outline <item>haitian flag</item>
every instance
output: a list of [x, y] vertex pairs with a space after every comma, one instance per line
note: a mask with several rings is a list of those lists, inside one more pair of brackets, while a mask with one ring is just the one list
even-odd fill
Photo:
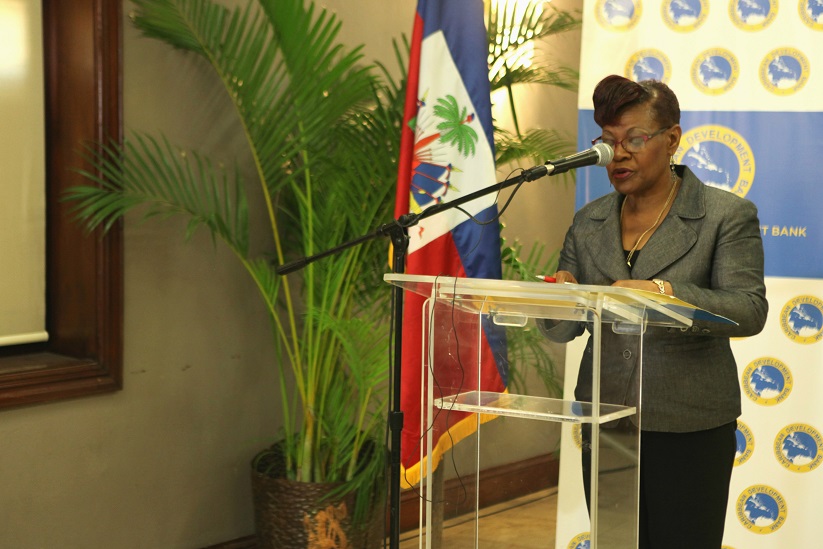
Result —
[[[482, 0], [419, 0], [412, 39], [401, 145], [395, 217], [423, 211], [427, 207], [460, 197], [496, 183], [492, 118], [487, 58], [488, 44], [484, 21]], [[406, 264], [406, 274], [436, 275], [479, 278], [501, 278], [499, 225], [494, 219], [497, 214], [495, 197], [491, 194], [464, 204], [460, 209], [451, 209], [432, 216], [409, 228], [409, 249]], [[435, 422], [435, 433], [450, 433], [433, 444], [434, 467], [451, 445], [475, 431], [475, 418], [462, 413], [435, 410], [434, 418], [423, 417], [422, 395], [422, 310], [424, 298], [407, 292], [405, 296], [402, 345], [401, 408], [405, 416], [401, 442], [401, 484], [407, 488], [421, 481], [422, 432]], [[505, 333], [485, 322], [480, 351], [483, 357], [479, 378], [475, 368], [458, 373], [466, 377], [464, 385], [501, 393], [506, 387]], [[444, 394], [435, 387], [435, 399]], [[483, 226], [475, 221], [492, 221]]]

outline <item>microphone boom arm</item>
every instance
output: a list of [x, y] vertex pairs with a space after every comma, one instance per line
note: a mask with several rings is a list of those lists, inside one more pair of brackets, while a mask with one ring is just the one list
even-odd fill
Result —
[[559, 174], [580, 167], [592, 165], [605, 166], [612, 160], [614, 152], [611, 146], [599, 142], [590, 149], [554, 161], [550, 161], [523, 171], [519, 174], [503, 181], [450, 201], [438, 203], [416, 214], [405, 214], [398, 219], [380, 226], [373, 232], [314, 255], [306, 257], [278, 266], [275, 270], [277, 274], [284, 275], [298, 270], [315, 261], [378, 237], [392, 236], [398, 228], [406, 229], [417, 224], [421, 220], [477, 199], [491, 193], [496, 192], [513, 185], [535, 180], [545, 176]]

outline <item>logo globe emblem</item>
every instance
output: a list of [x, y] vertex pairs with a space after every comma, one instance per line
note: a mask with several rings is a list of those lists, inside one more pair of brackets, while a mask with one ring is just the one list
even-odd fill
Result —
[[705, 21], [708, 15], [709, 8], [709, 4], [708, 0], [672, 0], [667, 2], [663, 2], [661, 8], [663, 20], [669, 28], [678, 32], [690, 32], [700, 27]]
[[631, 29], [636, 25], [640, 18], [642, 11], [642, 3], [638, 0], [598, 0], [595, 9], [596, 20], [606, 29], [618, 31], [626, 31]]
[[748, 398], [759, 405], [768, 406], [773, 406], [782, 402], [787, 399], [792, 390], [793, 384], [793, 378], [790, 370], [784, 363], [774, 357], [761, 357], [748, 364], [742, 375], [741, 385], [744, 393]]
[[746, 139], [740, 134], [728, 127], [716, 125], [704, 125], [685, 131], [681, 139], [681, 144], [674, 156], [675, 162], [687, 165], [705, 184], [727, 190], [739, 196], [746, 196], [754, 180], [756, 166], [753, 152]]
[[747, 31], [757, 31], [766, 28], [773, 22], [777, 15], [778, 9], [778, 5], [777, 0], [734, 0], [729, 3], [729, 15], [731, 20], [737, 27]]
[[736, 445], [735, 466], [739, 466], [745, 463], [752, 455], [754, 453], [755, 443], [753, 435], [748, 425], [739, 420], [737, 421], [736, 440]]
[[811, 295], [803, 295], [790, 300], [783, 308], [781, 312], [781, 327], [785, 335], [794, 342], [804, 344], [810, 344], [818, 342], [823, 336], [823, 300]]
[[739, 74], [739, 63], [735, 55], [728, 50], [721, 48], [712, 48], [701, 53], [694, 60], [691, 69], [691, 76], [693, 84], [701, 91], [710, 95], [717, 95], [727, 92], [736, 84]]
[[782, 466], [791, 471], [801, 473], [809, 472], [817, 468], [823, 460], [823, 453], [821, 453], [823, 438], [818, 430], [808, 424], [797, 423], [786, 426], [775, 438], [774, 449], [777, 460]]
[[567, 546], [567, 549], [590, 549], [590, 536], [589, 532], [583, 532], [571, 539]]
[[737, 517], [741, 524], [749, 531], [760, 534], [769, 534], [775, 532], [787, 521], [787, 505], [782, 495], [772, 487], [765, 485], [753, 485], [742, 492], [737, 501]]
[[655, 80], [667, 83], [670, 79], [672, 70], [670, 59], [661, 51], [656, 49], [643, 49], [632, 55], [626, 64], [624, 75], [627, 78], [638, 82], [646, 80]]
[[823, 30], [823, 4], [818, 0], [801, 0], [798, 7], [801, 19], [806, 25], [814, 30]]
[[778, 48], [767, 54], [761, 62], [759, 72], [761, 82], [766, 89], [777, 95], [788, 95], [796, 93], [805, 85], [809, 77], [810, 64], [806, 56], [800, 51], [794, 48]]

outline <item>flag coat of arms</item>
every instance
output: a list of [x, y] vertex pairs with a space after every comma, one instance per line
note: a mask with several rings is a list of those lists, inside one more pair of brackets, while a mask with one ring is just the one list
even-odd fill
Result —
[[[496, 183], [490, 92], [487, 60], [488, 46], [481, 0], [419, 0], [412, 39], [400, 159], [395, 217], [420, 212], [433, 205], [447, 202]], [[410, 228], [406, 273], [479, 278], [501, 278], [499, 226], [495, 219], [497, 212], [494, 195], [490, 194], [424, 219]], [[407, 292], [404, 303], [401, 408], [405, 416], [401, 444], [401, 483], [407, 488], [421, 480], [421, 434], [428, 424], [421, 406], [422, 310], [424, 298]], [[499, 329], [483, 324], [481, 379], [467, 380], [467, 385], [490, 391], [504, 392], [506, 377], [505, 340]], [[474, 430], [475, 420], [463, 413], [440, 414], [435, 421], [446, 422], [436, 432], [449, 430], [450, 436], [435, 441], [432, 456], [436, 467], [444, 451]], [[475, 372], [463, 372], [471, 377]]]

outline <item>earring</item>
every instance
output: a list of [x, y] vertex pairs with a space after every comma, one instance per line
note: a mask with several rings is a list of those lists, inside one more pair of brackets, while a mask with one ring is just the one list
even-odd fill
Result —
[[670, 170], [671, 180], [673, 184], [677, 181], [678, 177], [675, 170], [676, 165], [674, 160], [674, 156], [670, 157]]

